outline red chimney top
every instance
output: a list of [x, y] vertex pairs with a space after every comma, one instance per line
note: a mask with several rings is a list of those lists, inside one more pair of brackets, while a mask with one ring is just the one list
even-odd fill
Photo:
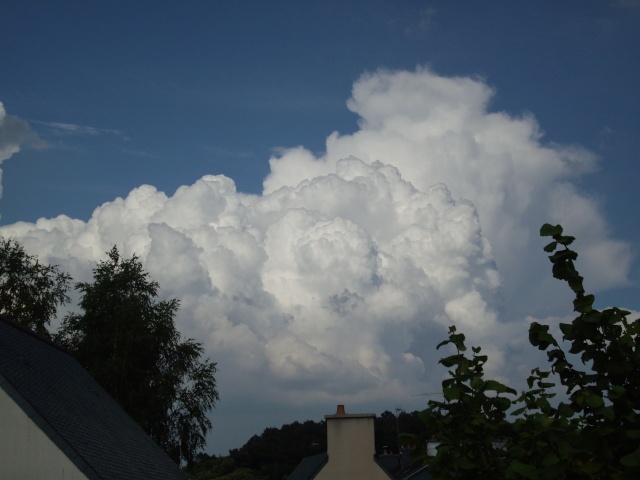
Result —
[[345, 410], [344, 405], [341, 404], [337, 406], [337, 410], [336, 415], [345, 415]]

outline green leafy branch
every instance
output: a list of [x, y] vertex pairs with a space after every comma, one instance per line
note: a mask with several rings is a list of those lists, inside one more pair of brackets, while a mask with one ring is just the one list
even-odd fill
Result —
[[[465, 336], [450, 326], [448, 339], [437, 346], [454, 345], [456, 353], [442, 359], [440, 363], [449, 369], [449, 377], [442, 382], [444, 402], [430, 401], [426, 414], [430, 426], [439, 432], [437, 454], [429, 460], [430, 472], [434, 478], [583, 479], [640, 479], [640, 320], [629, 320], [630, 312], [614, 307], [600, 311], [594, 307], [595, 297], [585, 291], [583, 280], [575, 266], [578, 254], [570, 248], [575, 239], [564, 234], [561, 226], [545, 224], [539, 234], [553, 239], [544, 249], [549, 254], [554, 277], [567, 283], [574, 295], [573, 309], [577, 316], [571, 323], [559, 323], [563, 345], [569, 345], [567, 353], [550, 331], [550, 326], [534, 322], [529, 327], [529, 340], [532, 345], [547, 354], [550, 370], [534, 368], [527, 380], [528, 388], [514, 401], [500, 394], [515, 395], [514, 390], [498, 382], [483, 379], [483, 366], [488, 359], [474, 346], [471, 357], [466, 356]], [[512, 403], [518, 407], [513, 411], [515, 438], [505, 444], [505, 448], [496, 448], [496, 440], [500, 440], [496, 425], [503, 420]], [[555, 397], [556, 382], [565, 389], [565, 398], [559, 402]]]

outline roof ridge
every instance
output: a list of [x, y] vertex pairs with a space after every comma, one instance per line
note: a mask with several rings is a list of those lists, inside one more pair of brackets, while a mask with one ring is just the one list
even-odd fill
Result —
[[19, 324], [9, 316], [5, 314], [0, 314], [0, 320], [4, 322], [8, 325], [20, 330], [25, 333], [26, 333], [39, 340], [49, 344], [50, 345], [75, 358], [72, 352], [67, 348], [51, 339], [44, 336], [24, 326]]

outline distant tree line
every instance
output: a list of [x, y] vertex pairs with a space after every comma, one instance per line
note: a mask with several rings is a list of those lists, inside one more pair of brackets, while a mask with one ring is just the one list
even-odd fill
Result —
[[[222, 479], [226, 480], [243, 479], [259, 480], [264, 479], [283, 478], [291, 473], [303, 458], [327, 451], [327, 439], [326, 424], [324, 420], [316, 422], [308, 420], [302, 423], [297, 421], [278, 428], [267, 428], [259, 435], [254, 435], [240, 448], [230, 450], [229, 455], [222, 457], [201, 455], [186, 470], [194, 480]], [[398, 416], [388, 410], [375, 418], [375, 445], [377, 455], [387, 451], [397, 453], [398, 438], [405, 442], [414, 442], [413, 438], [425, 438], [428, 432], [420, 411], [408, 412], [400, 411]]]

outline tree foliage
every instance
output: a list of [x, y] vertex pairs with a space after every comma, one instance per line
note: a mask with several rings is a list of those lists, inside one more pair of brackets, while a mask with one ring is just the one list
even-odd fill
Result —
[[34, 331], [43, 336], [50, 337], [47, 327], [57, 311], [58, 306], [65, 304], [69, 301], [68, 293], [71, 277], [67, 274], [59, 271], [58, 266], [44, 265], [34, 256], [29, 255], [20, 244], [13, 240], [1, 238], [0, 243], [0, 313], [7, 315], [19, 324]]
[[303, 422], [295, 422], [286, 424], [279, 428], [271, 427], [267, 428], [259, 435], [254, 435], [241, 447], [237, 449], [231, 449], [228, 457], [219, 457], [200, 454], [194, 462], [186, 468], [186, 472], [195, 480], [226, 479], [224, 480], [240, 479], [263, 480], [275, 478], [284, 478], [290, 474], [304, 457], [327, 451], [326, 422], [315, 422], [311, 420]]
[[[515, 423], [521, 440], [512, 450], [513, 461], [510, 472], [517, 472], [527, 478], [610, 478], [619, 479], [640, 477], [640, 335], [640, 319], [628, 320], [630, 312], [614, 307], [601, 311], [594, 308], [595, 296], [584, 291], [583, 279], [574, 266], [578, 254], [569, 247], [575, 238], [563, 235], [563, 227], [547, 225], [541, 227], [541, 236], [551, 236], [553, 240], [544, 249], [553, 265], [552, 271], [555, 278], [566, 282], [574, 294], [573, 309], [577, 316], [572, 322], [559, 324], [563, 340], [571, 346], [567, 353], [549, 331], [549, 326], [535, 322], [530, 325], [529, 338], [532, 345], [546, 352], [551, 368], [547, 371], [534, 369], [528, 381], [530, 390], [521, 396], [522, 407], [515, 412], [524, 416]], [[555, 384], [548, 379], [553, 375], [565, 389], [567, 399], [553, 404], [549, 401], [554, 395], [550, 390]]]
[[417, 445], [421, 440], [430, 437], [420, 411], [407, 412], [398, 408], [395, 414], [387, 410], [375, 418], [375, 448], [376, 454], [383, 454], [385, 451], [391, 453], [398, 453], [402, 446], [408, 446]]
[[222, 457], [210, 456], [203, 454], [199, 454], [197, 460], [185, 468], [186, 473], [194, 480], [265, 480], [273, 478], [273, 473], [270, 475], [261, 475], [258, 471], [250, 469], [246, 467], [239, 467], [231, 456]]
[[327, 446], [326, 435], [326, 424], [322, 422], [315, 422], [310, 420], [301, 423], [296, 421], [290, 424], [286, 424], [279, 428], [271, 427], [264, 430], [261, 435], [253, 435], [241, 448], [230, 450], [230, 456], [239, 468], [248, 468], [267, 478], [273, 478], [276, 472], [278, 478], [289, 474], [304, 457], [326, 451]]
[[437, 348], [450, 344], [455, 347], [456, 353], [440, 360], [441, 364], [449, 369], [450, 377], [442, 382], [444, 401], [431, 400], [425, 417], [430, 428], [438, 432], [438, 455], [430, 461], [430, 471], [435, 478], [454, 478], [499, 479], [504, 462], [505, 452], [496, 442], [499, 430], [506, 420], [506, 414], [512, 403], [511, 399], [505, 395], [515, 395], [516, 391], [494, 380], [484, 380], [484, 365], [487, 360], [487, 355], [480, 355], [481, 349], [473, 346], [470, 358], [466, 354], [465, 336], [457, 332], [455, 326], [449, 328], [449, 339], [440, 343]]
[[[278, 428], [272, 427], [266, 428], [260, 435], [254, 435], [240, 448], [230, 450], [228, 457], [219, 457], [200, 454], [193, 463], [186, 468], [186, 472], [195, 480], [226, 479], [245, 478], [255, 480], [283, 478], [291, 473], [304, 457], [327, 451], [327, 438], [326, 423], [322, 421], [316, 422], [308, 420], [303, 422], [296, 421]], [[375, 438], [376, 452], [381, 455], [384, 450], [395, 450], [398, 440], [398, 431], [403, 441], [414, 444], [417, 438], [426, 436], [425, 426], [418, 411], [408, 412], [400, 411], [398, 417], [388, 410], [375, 418]]]
[[[430, 460], [433, 478], [620, 479], [640, 478], [640, 319], [629, 320], [630, 312], [614, 307], [601, 311], [594, 308], [595, 297], [585, 292], [583, 280], [574, 266], [578, 254], [570, 248], [575, 238], [563, 235], [563, 227], [545, 224], [540, 233], [553, 239], [544, 249], [550, 256], [553, 276], [567, 283], [574, 295], [573, 308], [577, 316], [571, 323], [560, 323], [562, 338], [560, 342], [551, 334], [549, 326], [534, 322], [530, 325], [529, 340], [532, 345], [547, 353], [550, 370], [534, 368], [527, 380], [528, 388], [516, 400], [500, 397], [500, 393], [514, 394], [513, 390], [497, 383], [489, 383], [497, 395], [489, 398], [481, 393], [490, 389], [482, 378], [481, 365], [487, 357], [478, 358], [479, 349], [473, 348], [473, 358], [464, 357], [464, 336], [455, 333], [455, 326], [450, 331], [449, 340], [441, 344], [454, 343], [458, 353], [440, 360], [445, 366], [452, 367], [449, 378], [442, 383], [445, 402], [430, 402], [431, 424], [439, 429], [439, 446], [436, 457]], [[495, 449], [494, 440], [501, 440], [492, 426], [513, 404], [518, 407], [512, 414], [516, 417], [514, 424], [515, 438], [506, 442], [504, 449]], [[565, 399], [554, 399], [556, 383], [565, 389]], [[494, 469], [488, 477], [488, 466]], [[487, 457], [496, 461], [487, 463]]]
[[136, 256], [124, 260], [114, 246], [108, 253], [107, 260], [99, 262], [93, 273], [93, 283], [79, 283], [75, 286], [82, 292], [80, 304], [83, 313], [67, 315], [55, 339], [72, 351], [89, 372], [122, 407], [176, 462], [191, 461], [197, 450], [204, 446], [206, 434], [212, 427], [206, 413], [214, 407], [218, 397], [215, 380], [216, 364], [207, 359], [202, 361], [203, 347], [191, 339], [184, 339], [175, 327], [173, 319], [179, 307], [179, 300], [157, 301], [158, 283], [151, 280]]

